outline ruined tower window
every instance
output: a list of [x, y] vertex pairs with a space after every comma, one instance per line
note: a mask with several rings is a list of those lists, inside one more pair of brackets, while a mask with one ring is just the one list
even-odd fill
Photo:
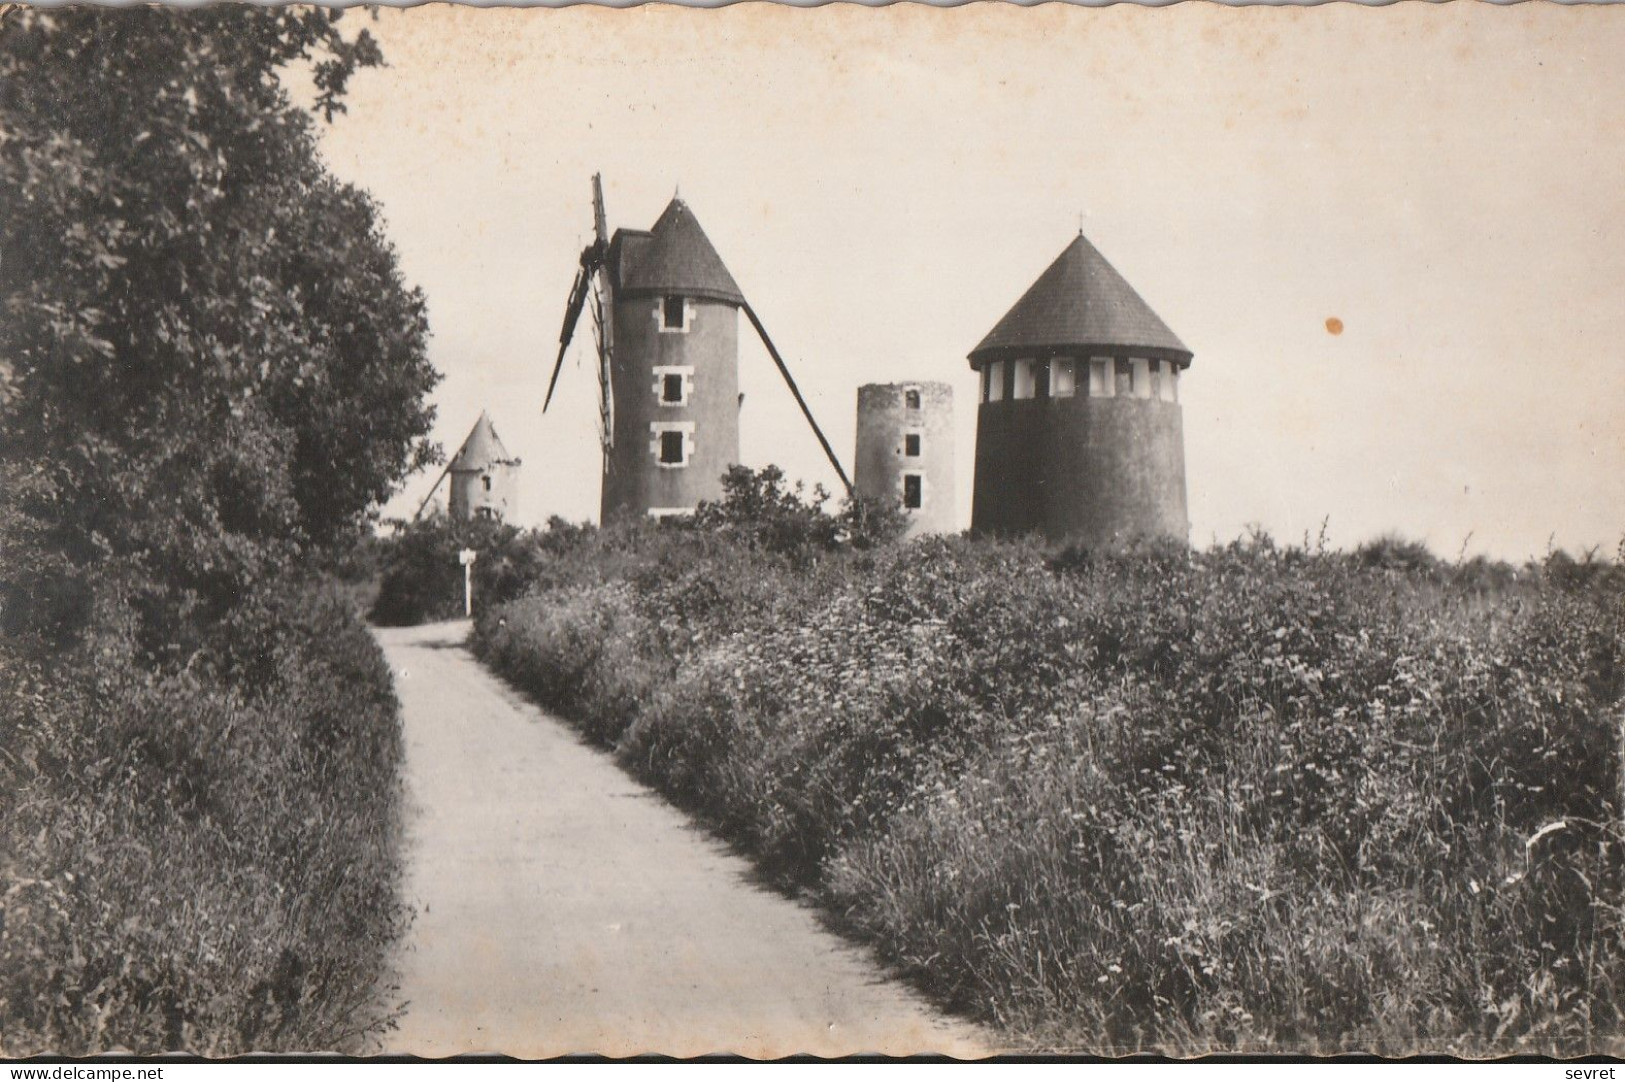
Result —
[[914, 510], [920, 509], [923, 505], [923, 477], [916, 473], [903, 474], [903, 501], [905, 509]]
[[492, 488], [492, 479], [490, 475], [482, 475], [481, 479], [483, 491], [487, 493], [491, 492]]
[[1050, 396], [1054, 398], [1069, 398], [1075, 396], [1076, 384], [1074, 361], [1070, 358], [1056, 358], [1050, 362]]
[[1035, 396], [1036, 384], [1036, 360], [1028, 358], [1017, 359], [1014, 363], [1013, 399], [1029, 399]]
[[686, 299], [680, 295], [669, 295], [662, 298], [660, 310], [661, 326], [662, 331], [684, 331], [688, 329]]
[[908, 389], [904, 391], [905, 408], [912, 410], [917, 410], [921, 408], [921, 392], [917, 389]]
[[919, 457], [921, 454], [922, 436], [920, 433], [906, 433], [904, 439], [904, 454], [908, 457]]
[[992, 361], [985, 368], [987, 379], [985, 400], [989, 402], [1001, 401], [1004, 397], [1004, 389], [1005, 361]]

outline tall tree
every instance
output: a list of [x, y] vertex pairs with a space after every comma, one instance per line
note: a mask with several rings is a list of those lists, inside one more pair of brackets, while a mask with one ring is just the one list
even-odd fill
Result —
[[217, 608], [306, 547], [330, 543], [355, 531], [404, 476], [433, 459], [427, 393], [439, 378], [428, 361], [425, 300], [404, 284], [371, 198], [331, 176], [319, 158], [311, 113], [294, 105], [282, 80], [290, 70], [310, 73], [316, 111], [331, 121], [353, 72], [382, 60], [369, 34], [343, 35], [338, 11], [223, 7], [200, 10], [11, 9], [0, 15], [0, 595], [8, 628], [73, 620], [63, 600], [87, 571], [116, 569]]

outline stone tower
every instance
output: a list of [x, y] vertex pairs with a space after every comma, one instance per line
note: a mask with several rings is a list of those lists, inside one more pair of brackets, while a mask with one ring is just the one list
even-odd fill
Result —
[[1040, 533], [1051, 539], [1101, 545], [1150, 536], [1189, 539], [1179, 381], [1194, 356], [1081, 232], [968, 356], [980, 379], [972, 531], [1003, 534]]
[[955, 532], [954, 436], [951, 386], [942, 382], [863, 385], [858, 389], [856, 452], [854, 488], [858, 495], [899, 503], [911, 518], [908, 535]]
[[511, 517], [516, 512], [520, 460], [511, 456], [502, 444], [487, 413], [483, 412], [446, 470], [450, 478], [449, 516], [455, 519], [488, 518], [503, 519]]
[[722, 498], [722, 476], [739, 458], [738, 315], [744, 301], [738, 287], [687, 205], [674, 198], [650, 231], [618, 229], [606, 255], [613, 295], [613, 446], [607, 454], [601, 505], [601, 521], [627, 516], [686, 514], [702, 500]]

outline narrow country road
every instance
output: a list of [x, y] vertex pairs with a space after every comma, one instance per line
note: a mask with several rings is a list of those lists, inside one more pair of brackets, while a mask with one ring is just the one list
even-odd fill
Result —
[[577, 1053], [694, 1055], [724, 1052], [750, 1056], [943, 1053], [967, 1058], [988, 1054], [988, 1037], [973, 1027], [945, 1019], [905, 987], [884, 977], [865, 952], [821, 928], [813, 910], [753, 884], [750, 866], [558, 722], [487, 673], [461, 645], [469, 625], [460, 622], [378, 632], [402, 701], [407, 761], [407, 900], [419, 911], [398, 965], [408, 1010], [386, 1051], [432, 1057], [491, 1051], [531, 1058]]

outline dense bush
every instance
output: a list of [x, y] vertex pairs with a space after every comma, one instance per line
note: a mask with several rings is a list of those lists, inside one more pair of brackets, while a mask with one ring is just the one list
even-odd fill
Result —
[[371, 553], [346, 554], [399, 481], [434, 457], [425, 299], [404, 282], [372, 199], [326, 170], [305, 98], [329, 118], [342, 109], [347, 80], [383, 59], [367, 32], [341, 33], [339, 13], [313, 9], [11, 9], [0, 15], [0, 616], [0, 1054], [355, 1049], [388, 1022], [384, 961], [403, 920], [397, 893], [400, 729], [387, 671], [351, 606], [296, 584], [324, 565], [363, 588]]
[[387, 1020], [385, 958], [407, 919], [398, 895], [399, 767], [402, 751], [388, 669], [354, 612], [340, 601], [312, 588], [246, 600], [185, 670], [156, 674], [138, 663], [129, 640], [107, 632], [88, 653], [44, 668], [0, 651], [0, 919], [0, 1050], [12, 1056], [47, 1051], [81, 1054], [121, 1047], [144, 1053], [181, 1049], [218, 1056], [258, 1050], [367, 1049]]
[[[655, 545], [662, 561], [690, 561], [696, 551], [746, 550], [803, 568], [838, 550], [875, 548], [899, 538], [908, 522], [902, 510], [871, 499], [850, 498], [835, 515], [827, 512], [828, 492], [787, 485], [780, 469], [770, 466], [758, 472], [735, 465], [723, 479], [724, 499], [701, 503], [692, 517], [660, 523], [626, 522], [600, 536], [597, 531], [553, 517], [545, 530], [526, 530], [491, 519], [454, 519], [441, 515], [403, 524], [378, 544], [381, 579], [369, 618], [383, 626], [405, 626], [463, 616], [464, 582], [458, 552], [475, 549], [473, 593], [477, 612], [511, 601], [547, 575], [571, 583], [617, 576], [624, 560], [645, 561], [644, 549]], [[637, 551], [627, 548], [631, 538], [639, 538]]]
[[1393, 542], [1349, 555], [1278, 548], [1264, 537], [1199, 554], [1160, 545], [1125, 553], [1047, 553], [1023, 544], [934, 539], [801, 565], [715, 532], [631, 530], [584, 536], [546, 562], [535, 590], [478, 621], [475, 646], [492, 665], [579, 724], [636, 771], [753, 851], [784, 881], [811, 888], [896, 963], [951, 1000], [1027, 1039], [1083, 1050], [1572, 1051], [1617, 1047], [1624, 962], [1620, 742], [1625, 595], [1609, 575], [1574, 576], [1563, 563], [1523, 570], [1452, 567]]

